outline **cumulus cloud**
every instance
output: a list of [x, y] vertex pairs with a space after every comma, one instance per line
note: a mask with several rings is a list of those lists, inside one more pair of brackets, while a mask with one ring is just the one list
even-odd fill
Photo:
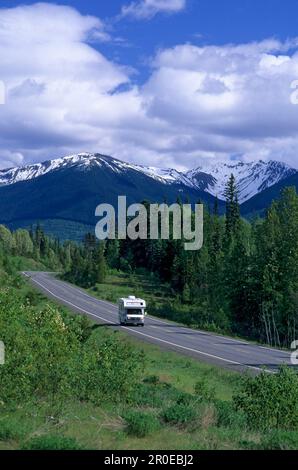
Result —
[[160, 51], [154, 61], [154, 70], [143, 92], [147, 96], [148, 104], [147, 114], [166, 121], [179, 137], [184, 134], [184, 139], [174, 138], [172, 151], [178, 156], [185, 155], [184, 159], [194, 165], [196, 157], [217, 158], [229, 158], [232, 154], [243, 155], [243, 159], [271, 158], [284, 159], [298, 167], [295, 147], [298, 142], [298, 107], [292, 104], [290, 98], [290, 84], [298, 75], [298, 54], [295, 50], [290, 54], [287, 49], [295, 47], [297, 41], [293, 40], [286, 45], [274, 40], [268, 40], [261, 42], [242, 45], [211, 46], [201, 47], [183, 45]]
[[138, 0], [131, 3], [122, 7], [121, 17], [125, 17], [129, 16], [138, 19], [149, 19], [153, 17], [159, 13], [166, 13], [170, 14], [180, 12], [185, 8], [186, 4], [186, 0]]
[[1, 152], [0, 165], [0, 170], [18, 166], [22, 166], [24, 163], [24, 157], [21, 153], [9, 151], [10, 150], [2, 150]]
[[94, 48], [94, 40], [105, 40], [105, 25], [97, 18], [82, 15], [72, 8], [50, 4], [37, 4], [8, 9], [0, 9], [0, 78], [5, 84], [6, 105], [0, 105], [0, 167], [6, 167], [82, 151], [100, 152], [133, 162], [161, 166], [175, 166], [182, 169], [198, 166], [205, 159], [229, 159], [239, 155], [243, 160], [275, 158], [297, 166], [298, 128], [298, 107], [291, 104], [291, 81], [298, 79], [298, 50], [296, 38], [283, 43], [273, 39], [249, 44], [198, 47], [190, 44], [178, 45], [172, 48], [160, 50], [153, 59], [149, 79], [142, 85], [134, 85], [129, 68], [109, 60], [100, 52], [100, 42]]

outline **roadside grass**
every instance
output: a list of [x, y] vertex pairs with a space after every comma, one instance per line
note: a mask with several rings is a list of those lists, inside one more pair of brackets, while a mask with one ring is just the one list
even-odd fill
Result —
[[[220, 433], [216, 425], [214, 412], [207, 403], [198, 406], [198, 415], [195, 421], [183, 426], [166, 423], [163, 419], [164, 411], [180, 400], [193, 400], [195, 383], [200, 379], [205, 379], [208, 387], [215, 389], [217, 399], [230, 401], [233, 395], [240, 385], [240, 375], [217, 367], [213, 367], [190, 358], [182, 356], [174, 352], [165, 352], [157, 346], [144, 343], [121, 332], [112, 330], [106, 327], [95, 327], [95, 323], [91, 322], [94, 328], [93, 334], [101, 338], [116, 334], [122, 341], [130, 342], [136, 348], [143, 351], [145, 355], [145, 368], [141, 382], [132, 399], [130, 404], [114, 404], [104, 403], [99, 407], [90, 403], [74, 401], [63, 404], [59, 418], [54, 417], [48, 402], [34, 402], [8, 409], [0, 406], [0, 428], [4, 430], [0, 438], [0, 449], [14, 449], [29, 448], [37, 442], [54, 443], [57, 435], [57, 442], [73, 438], [79, 447], [89, 449], [146, 449], [150, 450], [183, 449], [211, 449], [215, 448], [230, 449], [238, 448], [240, 437], [244, 442], [247, 436], [245, 431], [232, 434], [230, 431]], [[137, 415], [144, 413], [159, 421], [161, 427], [156, 427], [153, 432], [142, 437], [131, 434], [125, 417], [133, 412]], [[16, 294], [21, 296], [37, 310], [41, 310], [45, 305], [53, 303], [32, 287], [26, 279], [20, 278], [18, 286], [15, 286]], [[71, 313], [66, 307], [59, 306], [60, 311]]]
[[[120, 407], [110, 406], [106, 404], [99, 408], [87, 403], [73, 402], [65, 405], [59, 420], [53, 420], [47, 415], [48, 409], [47, 405], [41, 404], [38, 408], [32, 404], [4, 413], [0, 412], [0, 426], [4, 418], [11, 423], [18, 423], [22, 428], [22, 433], [0, 441], [0, 450], [28, 448], [33, 439], [51, 436], [56, 436], [74, 439], [81, 448], [90, 449], [121, 450], [131, 450], [136, 449], [155, 450], [234, 449], [245, 448], [247, 442], [260, 442], [261, 436], [235, 429], [217, 428], [215, 421], [198, 420], [191, 428], [182, 428], [161, 423], [160, 429], [149, 435], [143, 437], [133, 436], [128, 432], [126, 423], [122, 416], [128, 411]], [[147, 413], [154, 413], [150, 408]], [[132, 408], [136, 411], [142, 408]]]
[[[55, 445], [72, 445], [76, 448], [116, 450], [196, 450], [229, 450], [258, 448], [270, 438], [269, 434], [251, 431], [240, 421], [235, 420], [235, 412], [230, 411], [233, 395], [239, 391], [241, 386], [241, 375], [173, 352], [166, 352], [157, 346], [142, 342], [122, 332], [90, 322], [93, 327], [92, 334], [102, 338], [116, 334], [122, 341], [129, 342], [137, 349], [143, 351], [145, 356], [145, 367], [141, 381], [134, 392], [129, 403], [103, 403], [99, 406], [76, 400], [63, 403], [58, 417], [50, 407], [56, 405], [40, 401], [7, 408], [0, 403], [0, 450], [34, 448], [35, 444], [47, 446], [51, 442]], [[45, 305], [54, 304], [31, 286], [26, 279], [20, 279], [15, 287], [16, 294], [21, 296], [37, 310], [41, 310]], [[113, 291], [114, 298], [106, 299], [114, 302], [116, 297], [132, 292], [147, 299], [148, 295], [144, 290], [137, 291], [129, 286], [127, 276], [112, 275], [108, 279], [109, 286], [118, 280]], [[203, 381], [208, 389], [214, 389], [215, 397], [211, 402], [206, 397], [198, 398], [195, 393], [195, 386], [198, 381]], [[180, 420], [179, 413], [173, 418], [171, 412], [177, 405], [188, 410], [185, 420]], [[128, 417], [134, 415], [134, 432], [132, 433]], [[218, 404], [225, 413], [221, 422], [219, 421]], [[65, 307], [59, 306], [59, 310], [73, 314]], [[288, 440], [292, 446], [292, 432]], [[99, 288], [107, 289], [107, 283]], [[136, 434], [140, 428], [142, 437]], [[279, 438], [283, 444], [283, 437]]]
[[[172, 352], [165, 351], [156, 346], [141, 342], [136, 339], [129, 336], [125, 335], [125, 340], [130, 342], [137, 348], [141, 349], [145, 352], [146, 358], [146, 374], [152, 376], [157, 376], [160, 381], [170, 384], [182, 391], [189, 393], [193, 393], [195, 385], [199, 378], [206, 380], [208, 386], [215, 389], [215, 395], [217, 399], [226, 400], [231, 400], [233, 395], [240, 386], [241, 376], [238, 372], [231, 372], [216, 366], [212, 366], [194, 359]], [[119, 334], [124, 336], [123, 332]]]

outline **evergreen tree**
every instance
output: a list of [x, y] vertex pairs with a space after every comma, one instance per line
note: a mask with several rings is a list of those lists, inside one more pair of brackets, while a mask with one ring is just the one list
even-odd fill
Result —
[[235, 178], [232, 173], [228, 182], [225, 190], [226, 206], [226, 241], [228, 245], [232, 242], [234, 236], [239, 228], [240, 214], [239, 204], [238, 199], [238, 192]]

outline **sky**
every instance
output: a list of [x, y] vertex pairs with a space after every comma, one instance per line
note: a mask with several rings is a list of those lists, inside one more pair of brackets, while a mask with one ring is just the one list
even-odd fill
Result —
[[57, 1], [44, 3], [8, 1], [2, 0], [0, 4], [0, 168], [18, 166], [80, 152], [97, 152], [135, 163], [160, 167], [173, 167], [183, 170], [220, 161], [280, 160], [298, 169], [298, 106], [293, 100], [298, 74], [298, 1], [294, 0], [162, 0]]

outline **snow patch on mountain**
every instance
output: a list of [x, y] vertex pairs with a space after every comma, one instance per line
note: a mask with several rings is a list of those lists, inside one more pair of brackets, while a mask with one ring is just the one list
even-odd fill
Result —
[[103, 167], [120, 174], [129, 170], [133, 170], [166, 184], [178, 184], [209, 193], [220, 199], [224, 199], [225, 186], [232, 173], [235, 177], [237, 182], [240, 202], [241, 204], [260, 192], [297, 172], [298, 171], [283, 163], [275, 161], [264, 162], [260, 160], [255, 162], [216, 163], [200, 166], [184, 173], [173, 168], [164, 169], [151, 166], [147, 167], [141, 165], [131, 164], [105, 155], [88, 153], [78, 154], [21, 167], [0, 170], [0, 185], [9, 185], [39, 177], [51, 172], [71, 168], [81, 171], [91, 171], [96, 167]]
[[[273, 185], [297, 172], [298, 171], [284, 163], [276, 161], [270, 161], [266, 162], [261, 160], [254, 162], [221, 163], [206, 165], [197, 168], [186, 173], [187, 178], [190, 180], [193, 186], [203, 190], [221, 199], [225, 199], [224, 195], [226, 184], [232, 173], [235, 176], [238, 189], [239, 202], [242, 203], [259, 193]], [[206, 182], [205, 187], [202, 186], [202, 182]]]

